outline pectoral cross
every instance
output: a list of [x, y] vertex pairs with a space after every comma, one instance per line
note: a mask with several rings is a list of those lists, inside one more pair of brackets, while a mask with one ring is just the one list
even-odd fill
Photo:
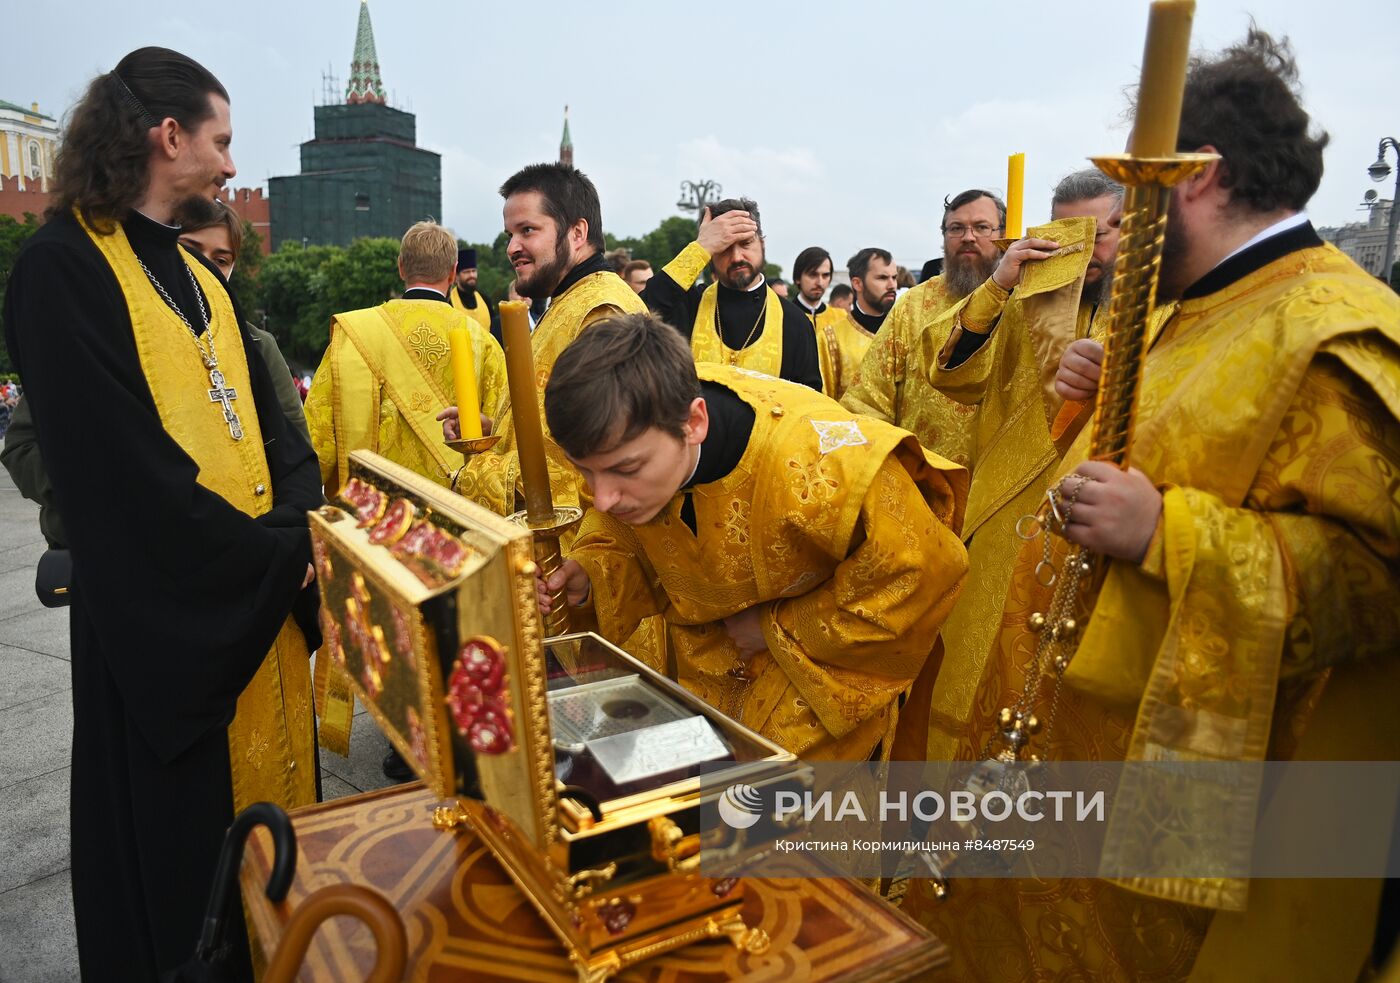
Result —
[[208, 390], [211, 403], [221, 403], [224, 419], [234, 440], [241, 440], [244, 436], [240, 419], [230, 403], [237, 398], [236, 390], [232, 387], [225, 387], [225, 378], [221, 371], [215, 367], [210, 367], [210, 380], [214, 388]]

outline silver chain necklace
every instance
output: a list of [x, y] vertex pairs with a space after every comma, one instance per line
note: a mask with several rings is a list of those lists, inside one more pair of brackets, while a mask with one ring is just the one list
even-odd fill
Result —
[[214, 345], [214, 332], [209, 311], [192, 270], [186, 265], [185, 270], [193, 288], [204, 329], [205, 341], [201, 341], [200, 334], [160, 282], [149, 269], [141, 258], [137, 256], [138, 263], [152, 285], [165, 302], [189, 330], [203, 362], [208, 371], [212, 388], [208, 391], [210, 402], [221, 405], [224, 420], [234, 441], [241, 440], [244, 436], [239, 417], [231, 404], [237, 397], [236, 389], [225, 385], [225, 377], [218, 367], [219, 363]]

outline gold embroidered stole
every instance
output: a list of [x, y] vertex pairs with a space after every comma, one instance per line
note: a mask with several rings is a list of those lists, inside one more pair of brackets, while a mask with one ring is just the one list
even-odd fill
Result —
[[[331, 346], [337, 475], [343, 481], [351, 450], [369, 448], [441, 485], [447, 486], [457, 466], [443, 441], [441, 424], [435, 417], [453, 402], [448, 332], [461, 323], [459, 314], [437, 301], [392, 301], [380, 307], [335, 315]], [[380, 393], [387, 396], [403, 425], [385, 433]], [[484, 354], [482, 336], [472, 331], [475, 364], [480, 367]], [[392, 446], [382, 445], [382, 437], [392, 441]], [[327, 487], [328, 497], [337, 489]]]
[[762, 330], [746, 348], [740, 350], [730, 349], [720, 336], [717, 323], [718, 284], [711, 284], [702, 294], [691, 336], [691, 347], [697, 364], [711, 363], [734, 365], [776, 377], [780, 375], [783, 352], [783, 313], [780, 298], [770, 287], [764, 285], [765, 297]]
[[[80, 223], [113, 270], [127, 304], [140, 363], [164, 428], [198, 466], [198, 483], [252, 517], [271, 510], [273, 496], [244, 348], [231, 300], [222, 281], [191, 257], [182, 255], [206, 299], [211, 317], [206, 337], [214, 345], [227, 386], [236, 390], [244, 438], [233, 440], [217, 404], [210, 401], [208, 376], [187, 325], [163, 300], [149, 281], [119, 224], [111, 235], [100, 235], [79, 218]], [[288, 809], [315, 801], [316, 763], [313, 746], [309, 655], [301, 632], [289, 616], [263, 662], [238, 699], [236, 713], [227, 730], [235, 812], [256, 801], [269, 801]]]
[[853, 383], [863, 359], [875, 336], [857, 323], [850, 313], [838, 308], [828, 307], [818, 314], [812, 314], [803, 307], [803, 313], [813, 325], [816, 333], [820, 369], [823, 382], [823, 391], [828, 397], [839, 400]]

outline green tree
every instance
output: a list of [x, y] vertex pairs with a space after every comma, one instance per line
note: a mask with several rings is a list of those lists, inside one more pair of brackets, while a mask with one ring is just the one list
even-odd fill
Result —
[[257, 308], [266, 316], [266, 328], [272, 332], [287, 359], [312, 368], [319, 364], [328, 342], [330, 320], [336, 313], [376, 306], [395, 295], [402, 287], [397, 271], [398, 241], [391, 238], [364, 238], [355, 240], [349, 247], [329, 246], [303, 246], [289, 241], [263, 260], [257, 278]]
[[263, 258], [261, 248], [263, 240], [250, 223], [244, 220], [242, 239], [233, 274], [230, 280], [230, 290], [246, 318], [257, 320], [260, 300], [257, 281]]
[[[5, 291], [12, 269], [21, 249], [30, 236], [39, 228], [40, 223], [33, 213], [25, 212], [24, 221], [20, 222], [7, 215], [0, 215], [0, 307], [4, 304]], [[0, 373], [12, 373], [14, 369], [6, 344], [0, 340]]]

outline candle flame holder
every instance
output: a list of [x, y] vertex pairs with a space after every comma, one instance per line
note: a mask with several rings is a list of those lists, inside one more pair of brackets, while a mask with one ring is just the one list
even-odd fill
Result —
[[449, 448], [464, 455], [468, 458], [491, 449], [502, 439], [502, 434], [498, 433], [477, 438], [448, 439], [444, 441]]

